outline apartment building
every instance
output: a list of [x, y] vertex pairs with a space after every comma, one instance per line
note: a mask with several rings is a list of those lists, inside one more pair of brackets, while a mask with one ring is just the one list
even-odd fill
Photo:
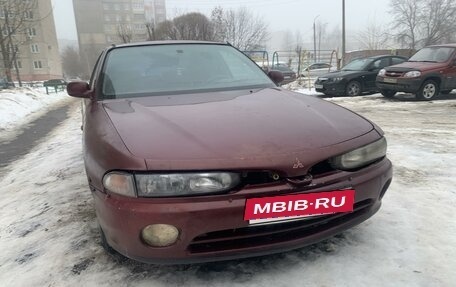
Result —
[[[62, 78], [62, 66], [59, 51], [51, 0], [38, 0], [35, 5], [26, 6], [30, 8], [30, 10], [25, 11], [27, 25], [20, 29], [12, 35], [12, 46], [18, 51], [15, 68], [17, 66], [21, 80], [24, 81], [42, 81], [54, 78]], [[8, 17], [19, 17], [15, 14], [13, 3], [17, 0], [9, 0], [3, 2], [0, 8], [0, 24], [4, 30], [2, 31], [4, 39], [8, 36], [7, 25]], [[6, 69], [3, 60], [1, 63], [1, 76], [4, 77], [7, 73], [11, 73], [12, 79], [17, 80], [17, 74], [14, 68], [11, 70]]]
[[83, 59], [87, 65], [87, 69], [91, 69], [95, 63], [98, 56], [102, 49], [111, 44], [116, 44], [126, 42], [133, 42], [144, 41], [148, 39], [148, 31], [145, 24], [151, 24], [155, 26], [159, 23], [166, 20], [166, 5], [165, 0], [73, 0], [73, 6], [75, 15], [78, 37], [80, 53]]

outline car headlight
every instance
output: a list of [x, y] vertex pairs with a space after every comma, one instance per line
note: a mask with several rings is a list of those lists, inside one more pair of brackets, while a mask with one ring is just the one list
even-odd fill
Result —
[[135, 175], [137, 187], [138, 196], [143, 197], [166, 197], [177, 196], [196, 195], [216, 193], [229, 190], [239, 184], [240, 180], [239, 174], [226, 172], [218, 172], [216, 173], [186, 173], [164, 174], [139, 174]]
[[132, 175], [127, 173], [119, 172], [111, 172], [106, 174], [103, 178], [103, 186], [108, 190], [113, 193], [125, 196], [132, 197], [136, 197], [134, 185], [134, 180]]
[[381, 69], [378, 73], [378, 76], [385, 76], [386, 72], [386, 70], [385, 69]]
[[381, 159], [386, 156], [387, 144], [386, 140], [383, 136], [381, 139], [377, 141], [367, 145], [344, 154], [330, 159], [330, 163], [333, 168], [344, 170], [351, 170], [359, 168], [367, 165]]
[[334, 82], [339, 82], [343, 80], [345, 78], [341, 77], [334, 77], [336, 78], [331, 78], [331, 81]]
[[407, 72], [404, 76], [404, 77], [409, 78], [419, 77], [421, 76], [421, 72], [419, 71], [409, 71], [411, 72]]

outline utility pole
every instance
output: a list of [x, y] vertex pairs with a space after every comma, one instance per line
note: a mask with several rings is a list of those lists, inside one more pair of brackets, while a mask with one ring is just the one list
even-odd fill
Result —
[[314, 46], [314, 64], [316, 61], [316, 56], [317, 54], [316, 49], [317, 51], [316, 46], [316, 19], [321, 15], [317, 15], [314, 19], [313, 24], [313, 30]]
[[342, 66], [345, 65], [345, 60], [346, 46], [346, 42], [345, 25], [345, 0], [342, 0]]

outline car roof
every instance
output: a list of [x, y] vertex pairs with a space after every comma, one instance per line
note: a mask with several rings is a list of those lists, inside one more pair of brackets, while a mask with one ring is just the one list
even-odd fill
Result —
[[121, 44], [113, 44], [112, 46], [108, 47], [108, 49], [119, 48], [128, 47], [145, 46], [162, 45], [166, 45], [187, 44], [200, 44], [221, 45], [230, 45], [229, 43], [225, 42], [226, 43], [218, 42], [205, 41], [185, 40], [164, 40], [162, 41], [150, 41], [140, 42]]
[[376, 56], [366, 57], [368, 59], [376, 59], [386, 57], [397, 57], [406, 59], [406, 57], [398, 55], [386, 54], [384, 55], [380, 55]]
[[456, 43], [450, 43], [446, 44], [444, 44], [432, 45], [426, 47], [449, 47], [456, 48]]

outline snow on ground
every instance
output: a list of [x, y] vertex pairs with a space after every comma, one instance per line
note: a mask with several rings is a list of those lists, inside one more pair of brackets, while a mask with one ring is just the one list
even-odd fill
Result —
[[16, 89], [0, 90], [0, 134], [10, 132], [18, 127], [17, 126], [22, 125], [40, 116], [46, 112], [52, 107], [55, 108], [55, 104], [60, 101], [68, 101], [68, 96], [65, 91], [57, 93], [51, 92], [47, 95], [44, 88], [18, 88]]
[[120, 262], [107, 255], [100, 246], [92, 198], [88, 190], [81, 156], [82, 152], [79, 126], [80, 114], [76, 104], [70, 118], [59, 126], [48, 139], [26, 156], [10, 166], [11, 172], [0, 179], [0, 281], [3, 286], [367, 286], [453, 286], [456, 281], [456, 216], [454, 212], [456, 201], [456, 96], [445, 100], [429, 102], [418, 102], [406, 99], [388, 100], [378, 95], [353, 98], [332, 98], [328, 100], [352, 109], [375, 121], [385, 130], [389, 143], [389, 157], [393, 161], [395, 172], [393, 183], [384, 198], [382, 209], [372, 218], [358, 226], [322, 243], [286, 253], [258, 258], [197, 265], [167, 266], [148, 265], [130, 261]]

